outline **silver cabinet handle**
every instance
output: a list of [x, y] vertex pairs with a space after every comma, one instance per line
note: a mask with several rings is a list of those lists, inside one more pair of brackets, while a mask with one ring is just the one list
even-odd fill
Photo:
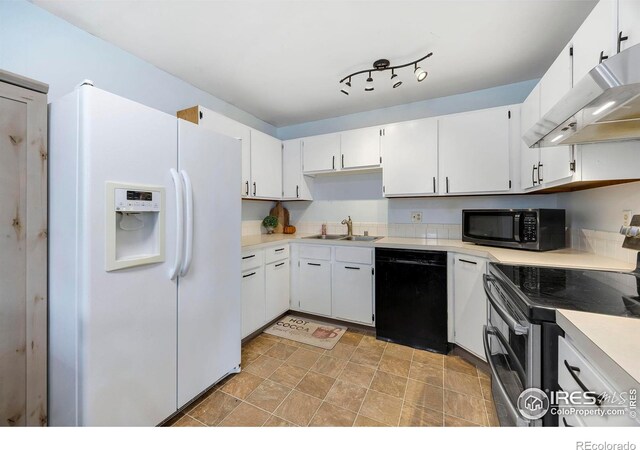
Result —
[[534, 187], [537, 183], [535, 175], [535, 172], [537, 169], [536, 165], [534, 164], [532, 168], [532, 184]]
[[299, 185], [296, 185], [296, 198], [299, 198]]
[[436, 190], [436, 179], [434, 175], [433, 180], [433, 191], [435, 194]]
[[250, 255], [242, 257], [243, 260], [253, 258], [257, 255], [253, 254], [251, 255]]
[[356, 270], [360, 270], [360, 267], [347, 266], [343, 266], [346, 268], [344, 269]]
[[335, 170], [335, 156], [336, 155], [332, 156], [332, 170]]
[[245, 195], [248, 196], [249, 196], [249, 182], [248, 180], [244, 183], [246, 183], [246, 191]]
[[541, 169], [544, 165], [542, 163], [538, 163], [538, 184], [540, 184], [544, 181], [542, 177], [542, 173]]
[[344, 168], [344, 154], [342, 154], [341, 157], [341, 168]]
[[483, 283], [485, 292], [489, 301], [489, 302], [512, 331], [517, 335], [527, 335], [529, 331], [528, 327], [523, 325], [509, 313], [503, 304], [493, 294], [489, 285], [490, 283], [495, 281], [495, 279], [483, 273]]
[[477, 265], [477, 262], [472, 261], [460, 258], [458, 259], [460, 262], [469, 263], [467, 264]]
[[275, 264], [275, 267], [279, 267], [284, 265], [285, 263], [286, 262], [282, 262], [278, 264]]
[[256, 272], [254, 272], [241, 276], [244, 278], [250, 277], [256, 274]]
[[256, 196], [257, 189], [256, 182], [253, 182], [253, 196]]
[[446, 193], [449, 193], [449, 177], [446, 177]]

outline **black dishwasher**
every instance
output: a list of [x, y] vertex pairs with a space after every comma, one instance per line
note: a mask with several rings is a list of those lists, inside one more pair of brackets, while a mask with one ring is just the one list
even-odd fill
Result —
[[376, 305], [375, 310], [376, 334], [379, 339], [422, 349], [444, 353], [448, 352], [447, 325], [447, 252], [376, 248], [375, 253], [375, 281]]

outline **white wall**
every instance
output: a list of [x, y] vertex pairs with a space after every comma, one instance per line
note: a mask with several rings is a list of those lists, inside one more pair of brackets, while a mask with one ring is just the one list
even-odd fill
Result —
[[175, 114], [178, 110], [200, 104], [269, 134], [276, 135], [275, 127], [177, 78], [117, 47], [86, 32], [24, 0], [1, 1], [0, 2], [0, 68], [47, 83], [50, 87], [49, 102], [71, 91], [84, 79], [90, 79], [100, 88], [142, 103], [170, 114]]
[[640, 214], [640, 181], [621, 185], [605, 187], [569, 193], [558, 194], [558, 207], [567, 209], [568, 222], [572, 228], [579, 228], [602, 231], [617, 232], [622, 224], [622, 218], [623, 210], [630, 210], [635, 214]]

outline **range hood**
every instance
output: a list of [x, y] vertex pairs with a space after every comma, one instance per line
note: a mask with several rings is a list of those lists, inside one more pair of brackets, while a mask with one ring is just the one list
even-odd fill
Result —
[[530, 129], [521, 137], [528, 147], [540, 147], [640, 139], [640, 43], [622, 52], [607, 59], [593, 69], [568, 92], [563, 98]]

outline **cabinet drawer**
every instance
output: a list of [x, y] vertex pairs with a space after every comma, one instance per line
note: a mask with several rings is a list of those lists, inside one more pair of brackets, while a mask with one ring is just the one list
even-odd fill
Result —
[[282, 245], [265, 249], [265, 254], [266, 264], [280, 260], [289, 258], [289, 244], [284, 244]]
[[[584, 391], [571, 373], [572, 371], [585, 387], [596, 394], [605, 394], [610, 398], [619, 392], [604, 379], [593, 365], [587, 361], [581, 353], [566, 339], [559, 337], [558, 354], [558, 383], [562, 390], [569, 393]], [[593, 410], [593, 413], [588, 413], [580, 417], [586, 426], [639, 426], [637, 422], [630, 417], [628, 411], [621, 415], [596, 415], [598, 409], [613, 409], [620, 398], [616, 396], [615, 402], [605, 401], [602, 406], [592, 405], [575, 405], [565, 401], [559, 401], [559, 405], [563, 407], [570, 407], [574, 406], [580, 409]], [[567, 365], [571, 367], [570, 371]]]
[[299, 258], [311, 259], [331, 261], [331, 247], [322, 245], [301, 245], [299, 248]]
[[264, 263], [264, 250], [254, 250], [256, 251], [243, 252], [241, 256], [242, 260], [241, 267], [242, 271], [254, 268], [259, 267]]
[[335, 247], [335, 257], [336, 261], [353, 263], [362, 264], [372, 264], [373, 260], [373, 249], [369, 248], [353, 247]]

